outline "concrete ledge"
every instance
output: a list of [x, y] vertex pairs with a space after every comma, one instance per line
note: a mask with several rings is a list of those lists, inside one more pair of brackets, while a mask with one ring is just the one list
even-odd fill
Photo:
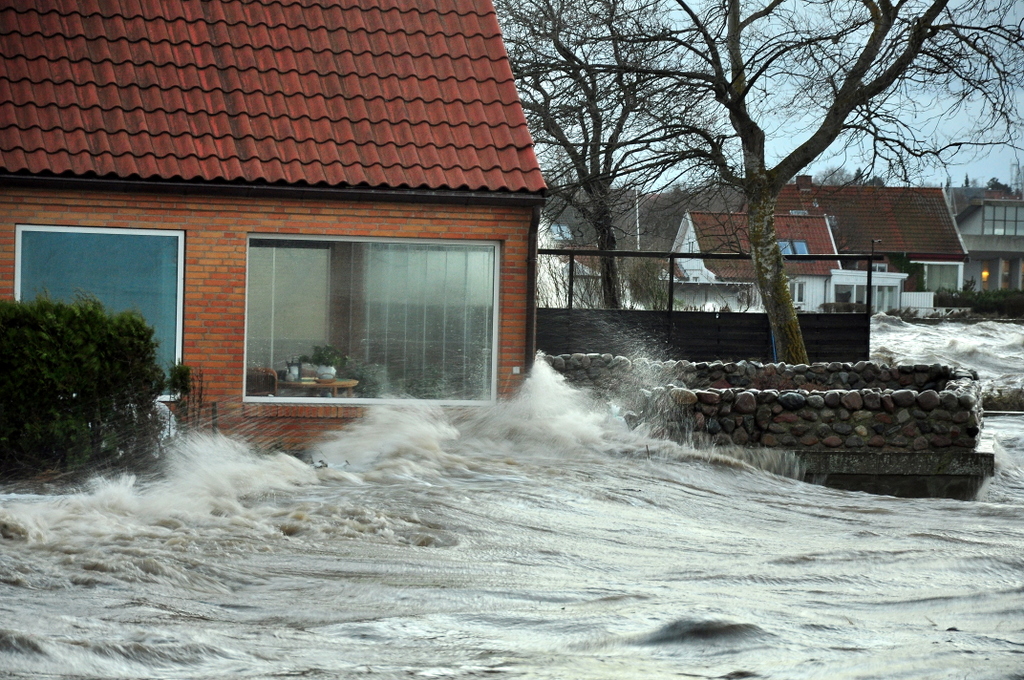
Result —
[[796, 455], [808, 475], [831, 475], [835, 474], [858, 475], [862, 474], [900, 476], [929, 475], [945, 475], [991, 477], [994, 473], [994, 455], [990, 453], [946, 450], [946, 451], [884, 452], [861, 453], [845, 451], [795, 451]]
[[967, 501], [975, 499], [988, 477], [967, 475], [889, 475], [867, 474], [830, 474], [828, 475], [806, 475], [803, 481], [845, 491], [855, 491], [906, 498], [944, 498]]

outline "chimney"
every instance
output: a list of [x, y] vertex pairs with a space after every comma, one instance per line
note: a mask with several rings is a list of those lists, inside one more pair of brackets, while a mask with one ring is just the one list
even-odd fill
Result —
[[796, 183], [798, 187], [801, 191], [810, 191], [813, 186], [812, 175], [796, 175]]

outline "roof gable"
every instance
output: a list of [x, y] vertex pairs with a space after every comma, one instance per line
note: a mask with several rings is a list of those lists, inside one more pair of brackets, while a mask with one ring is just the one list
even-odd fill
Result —
[[111, 0], [0, 0], [0, 171], [168, 180], [172, 179], [345, 186], [540, 192], [544, 187], [491, 0]]
[[[750, 244], [746, 213], [714, 213], [692, 212], [688, 214], [700, 253], [750, 253]], [[780, 240], [806, 241], [809, 254], [819, 254], [834, 255], [836, 251], [824, 217], [816, 216], [776, 215], [775, 220], [776, 233]], [[704, 260], [705, 267], [724, 279], [753, 280], [753, 267], [749, 261], [737, 260]], [[838, 261], [832, 260], [803, 262], [790, 262], [786, 264], [786, 271], [790, 276], [799, 275], [829, 276], [832, 269], [839, 266]]]
[[855, 186], [813, 186], [804, 188], [791, 184], [784, 187], [778, 199], [776, 210], [779, 215], [795, 210], [807, 211], [808, 215], [829, 215], [839, 252], [870, 252], [873, 240], [877, 242], [875, 251], [906, 253], [914, 255], [963, 258], [966, 254], [942, 191], [938, 188]]

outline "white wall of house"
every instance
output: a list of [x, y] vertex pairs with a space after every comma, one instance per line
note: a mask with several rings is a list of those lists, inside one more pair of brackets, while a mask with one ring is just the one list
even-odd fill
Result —
[[819, 311], [821, 305], [828, 301], [830, 277], [809, 275], [801, 275], [790, 278], [790, 289], [794, 304], [798, 311], [815, 312]]

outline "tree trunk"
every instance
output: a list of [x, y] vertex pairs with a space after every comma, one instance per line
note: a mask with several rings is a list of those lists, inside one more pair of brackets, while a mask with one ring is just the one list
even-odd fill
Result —
[[808, 363], [808, 357], [795, 309], [791, 297], [788, 278], [784, 269], [784, 261], [778, 243], [774, 220], [776, 196], [765, 190], [748, 193], [748, 224], [752, 258], [755, 272], [755, 282], [770, 323], [777, 360], [792, 364]]
[[[601, 257], [600, 262], [600, 275], [603, 305], [608, 309], [621, 309], [621, 303], [619, 292], [618, 269], [617, 259], [613, 257]], [[616, 238], [613, 232], [612, 215], [606, 204], [607, 199], [604, 200], [593, 222], [597, 238], [597, 247], [601, 250], [615, 250], [617, 246]]]

